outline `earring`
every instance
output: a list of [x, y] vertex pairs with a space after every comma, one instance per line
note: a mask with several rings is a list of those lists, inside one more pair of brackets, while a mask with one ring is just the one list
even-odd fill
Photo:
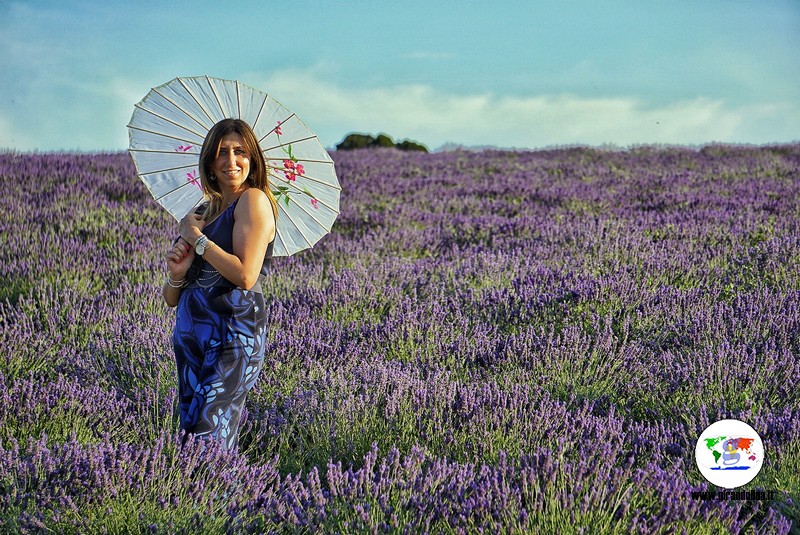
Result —
[[214, 181], [216, 181], [216, 176], [214, 174], [210, 174], [212, 175], [209, 175], [209, 180], [213, 182]]

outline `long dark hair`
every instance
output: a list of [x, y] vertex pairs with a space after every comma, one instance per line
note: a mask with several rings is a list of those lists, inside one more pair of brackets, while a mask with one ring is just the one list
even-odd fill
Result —
[[278, 215], [277, 201], [270, 188], [269, 171], [266, 161], [254, 132], [246, 121], [239, 119], [226, 118], [216, 123], [209, 131], [204, 141], [201, 151], [199, 169], [203, 191], [209, 203], [203, 215], [205, 219], [218, 212], [222, 206], [223, 200], [221, 190], [217, 182], [209, 180], [209, 176], [213, 173], [214, 164], [218, 156], [222, 138], [229, 134], [236, 133], [242, 137], [250, 162], [250, 171], [245, 183], [266, 193], [272, 206], [273, 214], [276, 220]]

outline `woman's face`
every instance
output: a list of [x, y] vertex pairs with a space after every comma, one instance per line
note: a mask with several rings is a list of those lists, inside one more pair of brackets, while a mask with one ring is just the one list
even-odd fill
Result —
[[242, 187], [250, 172], [250, 155], [245, 147], [243, 139], [241, 135], [237, 133], [231, 133], [224, 136], [221, 141], [219, 149], [219, 153], [214, 163], [214, 173], [220, 186], [233, 191], [237, 191]]

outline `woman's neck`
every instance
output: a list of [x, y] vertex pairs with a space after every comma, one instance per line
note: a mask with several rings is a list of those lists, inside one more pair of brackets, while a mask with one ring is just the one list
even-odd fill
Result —
[[241, 189], [234, 191], [223, 191], [222, 193], [223, 209], [229, 206], [239, 198], [248, 188], [243, 186]]

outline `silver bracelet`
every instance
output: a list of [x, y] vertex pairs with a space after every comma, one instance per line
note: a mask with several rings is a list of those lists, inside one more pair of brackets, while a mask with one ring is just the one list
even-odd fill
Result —
[[169, 287], [174, 288], [183, 288], [186, 284], [186, 283], [185, 279], [181, 279], [180, 281], [173, 281], [169, 275], [168, 274], [166, 282]]

